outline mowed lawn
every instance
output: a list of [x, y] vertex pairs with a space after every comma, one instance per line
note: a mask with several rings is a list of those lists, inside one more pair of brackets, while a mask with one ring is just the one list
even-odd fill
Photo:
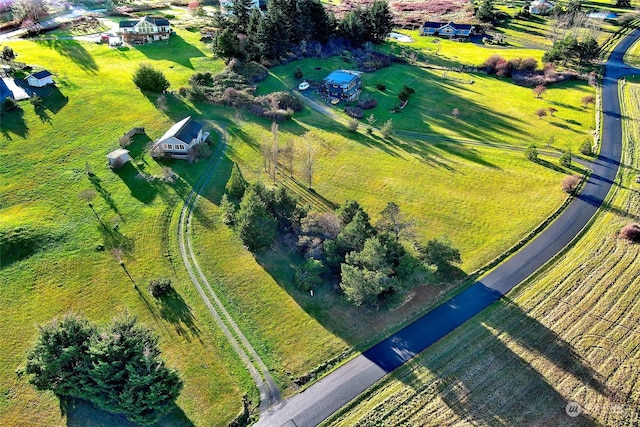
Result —
[[[371, 113], [377, 120], [375, 126], [380, 127], [385, 121], [392, 119], [395, 130], [417, 132], [429, 135], [445, 136], [453, 139], [474, 140], [490, 143], [505, 143], [520, 146], [527, 146], [533, 143], [540, 147], [547, 144], [553, 138], [553, 148], [577, 152], [581, 144], [592, 136], [595, 124], [593, 104], [583, 108], [581, 101], [585, 96], [595, 95], [594, 89], [581, 80], [550, 86], [540, 98], [536, 98], [531, 88], [514, 85], [510, 80], [484, 74], [454, 72], [420, 68], [415, 66], [396, 64], [371, 73], [364, 73], [362, 77], [364, 89], [362, 96], [375, 98], [379, 104], [373, 109], [364, 111], [365, 117], [361, 121], [364, 128]], [[270, 69], [271, 74], [259, 87], [260, 94], [276, 90], [288, 90], [297, 87], [299, 80], [294, 78], [294, 72], [298, 67], [303, 73], [303, 78], [316, 81], [323, 80], [332, 70], [354, 68], [358, 65], [336, 58], [325, 60], [309, 59]], [[398, 113], [389, 113], [390, 109], [400, 103], [397, 97], [405, 84], [415, 90], [406, 107]], [[554, 113], [539, 119], [536, 110], [554, 108]], [[307, 96], [322, 102], [313, 92], [306, 92]], [[335, 112], [341, 112], [343, 105], [332, 107]], [[379, 83], [387, 88], [382, 92], [376, 88]], [[459, 111], [458, 119], [452, 114], [456, 107]], [[469, 44], [457, 44], [464, 47]]]
[[[558, 188], [563, 173], [529, 162], [521, 152], [481, 147], [436, 145], [425, 142], [396, 139], [388, 142], [362, 136], [350, 138], [322, 129], [331, 127], [332, 123], [321, 118], [302, 115], [301, 121], [281, 125], [279, 139], [282, 145], [292, 141], [299, 156], [294, 163], [293, 179], [288, 172], [278, 178], [278, 184], [290, 189], [312, 208], [324, 211], [349, 199], [357, 200], [370, 214], [374, 223], [388, 201], [396, 202], [408, 218], [414, 220], [417, 239], [423, 242], [431, 238], [447, 235], [462, 252], [464, 271], [469, 272], [480, 267], [516, 242], [555, 210], [567, 196]], [[201, 255], [200, 264], [211, 276], [241, 323], [274, 366], [281, 366], [281, 378], [293, 380], [326, 360], [351, 348], [362, 350], [386, 333], [432, 304], [443, 293], [452, 289], [450, 284], [418, 286], [411, 291], [404, 302], [392, 310], [375, 311], [352, 307], [341, 299], [327, 286], [314, 290], [314, 296], [298, 291], [292, 284], [295, 267], [302, 261], [298, 257], [287, 255], [281, 245], [255, 256], [243, 250], [239, 238], [220, 223], [218, 205], [224, 188], [213, 188], [200, 205], [208, 219], [206, 223], [196, 222], [194, 232]], [[241, 128], [232, 130], [228, 156], [220, 172], [225, 178], [216, 180], [222, 184], [230, 172], [232, 161], [238, 162], [247, 180], [272, 183], [262, 167], [259, 143], [272, 138], [268, 124], [244, 123]], [[300, 175], [302, 157], [310, 145], [317, 155], [313, 191], [309, 191]], [[316, 127], [309, 130], [302, 120], [316, 122]]]
[[[625, 92], [627, 131], [622, 161], [622, 172], [616, 180], [613, 197], [578, 242], [553, 263], [481, 314], [372, 388], [357, 401], [324, 423], [331, 426], [462, 425], [605, 425], [612, 426], [635, 425], [640, 421], [640, 337], [637, 332], [640, 315], [640, 277], [638, 263], [640, 246], [615, 238], [622, 226], [640, 219], [640, 197], [636, 180], [640, 164], [636, 143], [640, 137], [640, 84], [629, 84]], [[568, 402], [577, 402], [584, 412], [572, 419], [565, 411]]]
[[[178, 31], [178, 37], [169, 44], [120, 51], [97, 45], [65, 41], [8, 43], [25, 63], [41, 65], [54, 73], [59, 92], [43, 98], [45, 108], [37, 113], [28, 101], [21, 102], [23, 113], [2, 113], [0, 141], [0, 227], [4, 254], [0, 277], [0, 425], [15, 426], [67, 425], [53, 394], [37, 392], [15, 371], [24, 364], [26, 353], [37, 334], [36, 326], [72, 310], [100, 324], [119, 314], [129, 312], [160, 335], [160, 346], [167, 364], [179, 370], [186, 384], [178, 403], [179, 409], [164, 421], [164, 425], [225, 425], [242, 410], [242, 397], [246, 394], [256, 402], [258, 391], [185, 277], [179, 271], [179, 252], [169, 246], [172, 214], [179, 209], [191, 186], [206, 163], [170, 165], [182, 178], [172, 185], [157, 179], [142, 179], [140, 175], [162, 177], [162, 167], [144, 153], [144, 145], [158, 137], [177, 119], [193, 113], [198, 118], [211, 118], [183, 105], [167, 116], [155, 106], [155, 98], [146, 98], [130, 81], [138, 61], [146, 61], [163, 70], [175, 88], [185, 84], [194, 69], [215, 69], [221, 66], [190, 33]], [[117, 174], [107, 168], [105, 155], [118, 146], [118, 138], [137, 125], [146, 128], [147, 137], [136, 137], [130, 148], [134, 163]], [[157, 302], [147, 291], [148, 280], [162, 276], [172, 278], [177, 295]], [[94, 190], [93, 211], [78, 195], [86, 190]], [[114, 248], [121, 248], [125, 269], [120, 266]], [[33, 252], [30, 256], [16, 257], [17, 249]], [[89, 413], [97, 426], [103, 415]], [[6, 236], [19, 231], [23, 240]], [[85, 173], [87, 168], [95, 174], [91, 178]]]

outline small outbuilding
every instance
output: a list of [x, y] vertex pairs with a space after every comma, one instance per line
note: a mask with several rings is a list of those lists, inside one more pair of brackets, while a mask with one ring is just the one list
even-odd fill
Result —
[[118, 149], [113, 151], [106, 155], [108, 162], [109, 167], [113, 169], [119, 168], [132, 159], [129, 154], [129, 150], [123, 149]]
[[28, 84], [33, 87], [43, 87], [49, 84], [54, 84], [53, 79], [53, 74], [46, 70], [45, 70], [30, 74], [27, 78]]

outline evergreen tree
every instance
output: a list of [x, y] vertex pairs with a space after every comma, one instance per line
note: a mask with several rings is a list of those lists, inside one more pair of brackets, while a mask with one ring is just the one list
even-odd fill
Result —
[[214, 54], [223, 59], [228, 59], [240, 56], [240, 50], [238, 37], [234, 29], [230, 28], [225, 28], [217, 34], [213, 41], [212, 48]]
[[253, 7], [253, 0], [231, 0], [230, 10], [232, 14], [231, 19], [232, 24], [232, 29], [237, 33], [242, 33], [246, 34], [246, 29], [248, 28], [249, 24], [250, 17], [254, 10], [258, 10]]
[[258, 39], [259, 41], [258, 48], [264, 57], [270, 59], [277, 59], [286, 51], [289, 41], [285, 26], [278, 13], [274, 12], [268, 12], [266, 16], [261, 22], [258, 33]]
[[330, 37], [334, 35], [336, 28], [336, 20], [334, 15], [328, 13], [320, 0], [308, 0], [307, 5], [308, 9], [308, 13], [313, 22], [313, 29], [310, 35], [310, 39], [324, 43], [328, 41]]
[[393, 28], [393, 17], [386, 1], [376, 0], [374, 2], [369, 10], [370, 19], [372, 23], [372, 29], [371, 40], [375, 43], [382, 43], [389, 34]]
[[248, 248], [253, 251], [269, 246], [273, 240], [275, 236], [277, 228], [277, 222], [267, 205], [258, 193], [256, 185], [249, 188], [245, 193], [240, 204], [240, 208], [236, 218], [236, 226], [241, 239]]
[[345, 225], [352, 221], [356, 214], [360, 212], [367, 221], [369, 221], [369, 216], [359, 204], [356, 200], [348, 200], [336, 210], [336, 213], [344, 225]]
[[341, 266], [341, 281], [340, 285], [348, 299], [358, 306], [364, 303], [374, 303], [380, 294], [400, 287], [400, 283], [395, 276], [395, 271], [388, 261], [386, 246], [376, 237], [371, 237], [365, 241], [361, 251], [348, 253], [345, 258], [345, 262]]
[[579, 43], [578, 50], [579, 63], [590, 62], [598, 58], [600, 50], [600, 48], [596, 39], [590, 36], [586, 38], [586, 39]]
[[151, 424], [172, 409], [183, 385], [176, 371], [167, 368], [159, 358], [160, 351], [157, 345], [158, 339], [149, 329], [137, 323], [136, 319], [130, 316], [125, 316], [114, 320], [104, 333], [95, 335], [89, 350], [92, 366], [90, 373], [91, 382], [88, 388], [89, 399], [102, 409], [117, 413], [124, 413], [129, 420], [142, 424]]
[[298, 206], [298, 199], [283, 186], [280, 186], [275, 192], [274, 197], [273, 214], [277, 219], [280, 226], [284, 229], [288, 229], [296, 219], [296, 215]]
[[354, 9], [346, 14], [342, 20], [338, 23], [338, 32], [344, 37], [359, 45], [365, 42], [367, 39], [365, 24], [362, 20], [360, 11], [358, 9]]
[[259, 61], [262, 55], [260, 48], [261, 34], [263, 17], [261, 11], [254, 8], [251, 12], [246, 30], [247, 53], [250, 60]]
[[171, 409], [182, 388], [182, 382], [175, 370], [169, 369], [159, 357], [160, 351], [157, 345], [157, 337], [150, 331], [136, 322], [135, 318], [127, 317], [116, 319], [104, 330], [100, 331], [84, 319], [69, 315], [60, 320], [54, 319], [51, 323], [40, 328], [40, 335], [27, 357], [25, 372], [34, 376], [29, 381], [40, 390], [51, 390], [62, 399], [69, 398], [79, 398], [88, 400], [104, 410], [125, 415], [129, 420], [141, 424], [153, 424]]
[[90, 341], [96, 333], [96, 329], [89, 322], [70, 313], [61, 319], [56, 318], [46, 325], [39, 327], [39, 335], [34, 345], [28, 354], [25, 372], [32, 375], [30, 382], [39, 390], [50, 390], [59, 397], [65, 398], [72, 397], [84, 398], [90, 363], [88, 355]]
[[452, 242], [445, 237], [442, 238], [429, 240], [425, 246], [417, 244], [415, 246], [419, 259], [426, 264], [436, 266], [440, 272], [444, 272], [449, 271], [454, 263], [461, 263], [462, 261], [459, 250], [453, 246]]
[[225, 187], [229, 195], [237, 199], [241, 199], [244, 194], [247, 184], [242, 175], [237, 163], [234, 162], [231, 173], [230, 177]]
[[235, 205], [228, 199], [227, 194], [224, 194], [221, 199], [220, 204], [221, 219], [224, 224], [231, 226], [235, 224]]
[[476, 18], [483, 22], [489, 22], [494, 19], [493, 2], [492, 0], [484, 0], [481, 5], [478, 9], [475, 14]]
[[147, 64], [141, 64], [134, 73], [133, 77], [133, 81], [136, 85], [138, 87], [143, 90], [160, 93], [164, 91], [171, 85], [162, 72]]

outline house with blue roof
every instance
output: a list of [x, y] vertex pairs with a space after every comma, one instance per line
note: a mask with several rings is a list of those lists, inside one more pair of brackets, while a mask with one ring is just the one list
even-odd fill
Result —
[[356, 99], [360, 94], [362, 85], [361, 72], [349, 70], [336, 70], [331, 73], [324, 79], [322, 84], [320, 87], [320, 92], [329, 97], [335, 99], [349, 101]]
[[452, 38], [458, 37], [463, 38], [469, 38], [475, 26], [468, 24], [457, 24], [453, 22], [446, 23], [442, 22], [425, 22], [420, 28], [419, 33], [423, 36], [438, 36]]
[[209, 132], [203, 132], [203, 126], [201, 123], [194, 121], [189, 116], [174, 124], [161, 138], [155, 142], [151, 152], [152, 156], [156, 157], [160, 157], [164, 155], [178, 159], [188, 159], [196, 145], [205, 142], [209, 135]]

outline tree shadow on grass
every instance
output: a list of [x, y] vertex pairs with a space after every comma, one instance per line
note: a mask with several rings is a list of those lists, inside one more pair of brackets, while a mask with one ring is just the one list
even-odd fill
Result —
[[2, 111], [2, 116], [0, 120], [0, 133], [8, 140], [13, 140], [11, 134], [15, 135], [21, 138], [27, 138], [29, 134], [29, 129], [24, 118], [24, 111], [21, 109], [16, 111], [6, 112]]
[[[67, 427], [140, 427], [140, 425], [130, 421], [122, 414], [117, 414], [105, 411], [96, 407], [91, 402], [84, 400], [74, 399], [63, 404], [61, 400], [60, 406], [62, 415], [67, 415]], [[175, 406], [173, 410], [166, 415], [159, 421], [150, 426], [157, 427], [193, 427], [193, 423], [179, 406]]]
[[35, 114], [37, 115], [41, 122], [50, 124], [51, 126], [51, 117], [48, 113], [47, 110], [44, 105], [39, 105], [41, 106], [35, 106], [34, 109]]
[[86, 72], [94, 74], [99, 70], [99, 67], [89, 52], [76, 40], [54, 40], [36, 39], [35, 42], [40, 45], [54, 50], [59, 53], [62, 57], [70, 59]]
[[108, 207], [114, 211], [115, 213], [120, 214], [119, 210], [117, 206], [110, 193], [102, 186], [102, 182], [100, 178], [93, 172], [88, 172], [87, 176], [89, 180], [97, 192], [103, 199], [106, 203]]
[[155, 198], [158, 193], [158, 189], [156, 184], [150, 182], [151, 178], [140, 172], [131, 162], [127, 162], [124, 166], [114, 171], [122, 180], [129, 189], [132, 196], [145, 204], [151, 203]]
[[125, 236], [119, 231], [117, 226], [109, 227], [101, 221], [98, 226], [98, 230], [103, 239], [105, 249], [109, 250], [117, 248], [122, 250], [126, 254], [130, 254], [133, 250], [135, 246], [135, 242], [133, 238]]
[[145, 133], [136, 134], [131, 137], [131, 142], [126, 148], [129, 152], [130, 156], [135, 159], [141, 159], [146, 150], [148, 146], [152, 141], [150, 137]]
[[172, 289], [168, 294], [158, 297], [157, 302], [160, 308], [160, 316], [172, 324], [179, 335], [190, 341], [190, 335], [194, 336], [200, 340], [201, 333], [199, 328], [195, 323], [195, 319], [191, 310], [179, 293]]
[[310, 188], [294, 177], [293, 178], [285, 174], [280, 176], [278, 183], [288, 189], [293, 194], [299, 197], [300, 204], [309, 206], [312, 208], [321, 212], [326, 212], [335, 210], [338, 206], [338, 204], [326, 198], [312, 188]]
[[[566, 341], [555, 332], [525, 312], [518, 306], [503, 298], [494, 303], [489, 310], [468, 320], [465, 325], [426, 351], [421, 359], [417, 359], [412, 368], [401, 371], [396, 376], [414, 390], [405, 396], [409, 405], [392, 405], [385, 417], [393, 417], [399, 410], [408, 415], [406, 419], [408, 423], [433, 401], [440, 400], [460, 419], [475, 425], [495, 425], [498, 419], [500, 425], [554, 425], [565, 424], [592, 425], [596, 422], [589, 414], [583, 413], [573, 420], [564, 411], [571, 398], [560, 394], [521, 354], [527, 354], [529, 359], [545, 361], [565, 376], [573, 378], [595, 393], [610, 398], [617, 394], [604, 384], [605, 378]], [[457, 312], [478, 312], [482, 307], [474, 307], [476, 297], [446, 303], [445, 310], [413, 333], [428, 335], [439, 329], [442, 322], [449, 322], [449, 316], [458, 316]], [[414, 356], [417, 349], [406, 339], [400, 337], [389, 341], [397, 357], [404, 360]], [[419, 377], [415, 374], [415, 369], [425, 368], [432, 374]], [[425, 405], [411, 404], [416, 401]], [[513, 348], [525, 349], [517, 352]], [[381, 411], [378, 407], [370, 411]]]
[[155, 42], [133, 47], [151, 60], [165, 60], [172, 61], [180, 65], [193, 70], [194, 68], [191, 62], [191, 58], [205, 57], [205, 54], [176, 34], [173, 34], [168, 41]]

